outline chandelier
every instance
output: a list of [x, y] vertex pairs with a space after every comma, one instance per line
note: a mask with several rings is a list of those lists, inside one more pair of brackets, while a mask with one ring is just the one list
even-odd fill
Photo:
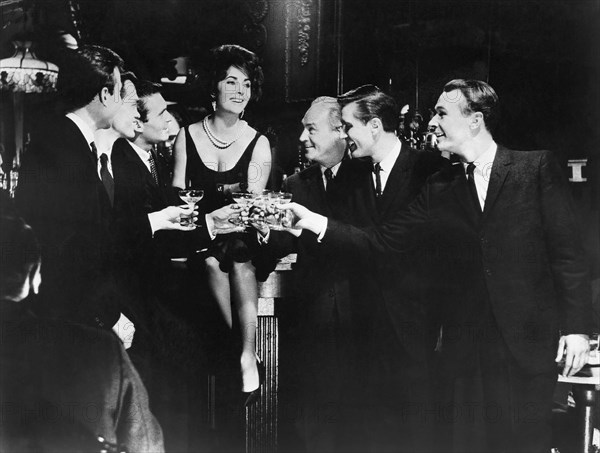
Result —
[[55, 91], [59, 68], [55, 64], [38, 59], [31, 49], [32, 41], [14, 41], [15, 52], [12, 57], [0, 60], [0, 89], [14, 92], [33, 93], [46, 93]]

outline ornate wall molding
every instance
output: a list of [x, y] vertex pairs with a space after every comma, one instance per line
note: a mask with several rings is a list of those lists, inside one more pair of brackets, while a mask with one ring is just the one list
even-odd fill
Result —
[[305, 66], [308, 62], [309, 56], [310, 41], [311, 21], [311, 14], [312, 0], [298, 0], [297, 15], [297, 22], [298, 39], [297, 44], [301, 66]]
[[246, 34], [253, 45], [257, 50], [263, 47], [267, 40], [267, 27], [262, 23], [265, 19], [269, 11], [269, 5], [268, 0], [252, 0], [245, 3], [247, 12], [250, 22], [244, 25], [243, 30], [244, 34]]
[[[297, 86], [300, 77], [305, 78], [311, 72], [316, 75], [312, 86], [314, 90], [318, 77], [319, 62], [320, 18], [321, 0], [287, 0], [285, 6], [285, 96], [286, 102], [303, 101], [309, 99], [315, 95]], [[294, 88], [303, 95], [292, 94]], [[295, 83], [292, 88], [292, 79]], [[311, 55], [317, 57], [312, 59]]]

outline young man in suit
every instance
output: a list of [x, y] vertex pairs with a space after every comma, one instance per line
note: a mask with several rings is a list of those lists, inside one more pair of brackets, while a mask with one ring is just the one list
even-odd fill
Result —
[[[97, 148], [94, 137], [96, 131], [111, 127], [116, 116], [124, 111], [121, 76], [123, 61], [116, 53], [104, 47], [88, 45], [69, 54], [58, 78], [58, 91], [67, 113], [47, 122], [33, 135], [31, 145], [25, 157], [16, 196], [20, 212], [39, 233], [47, 268], [45, 282], [41, 290], [42, 302], [36, 309], [54, 317], [64, 318], [107, 329], [111, 328], [120, 317], [120, 306], [124, 297], [114, 280], [113, 269], [115, 253], [115, 229], [112, 206], [114, 201], [114, 181], [110, 154]], [[178, 207], [140, 219], [148, 236], [158, 229], [180, 228], [178, 219], [182, 212]], [[130, 124], [134, 118], [126, 111]]]
[[[353, 292], [356, 306], [361, 307], [363, 331], [371, 333], [360, 338], [364, 356], [373, 358], [367, 365], [369, 372], [368, 383], [372, 413], [368, 418], [372, 449], [416, 452], [419, 448], [427, 449], [426, 442], [431, 436], [431, 424], [424, 424], [414, 407], [427, 403], [429, 394], [428, 369], [435, 342], [433, 331], [428, 321], [428, 307], [424, 281], [427, 271], [423, 266], [420, 253], [416, 252], [398, 258], [390, 254], [383, 260], [350, 260], [363, 265], [356, 265]], [[433, 153], [416, 151], [397, 137], [399, 109], [394, 99], [373, 85], [365, 85], [348, 92], [337, 98], [342, 107], [342, 117], [354, 159], [362, 159], [350, 196], [352, 217], [352, 224], [365, 227], [381, 225], [408, 207], [422, 188], [427, 178], [449, 162]], [[371, 351], [382, 351], [378, 355]]]
[[48, 314], [110, 329], [119, 317], [119, 310], [110, 276], [111, 251], [111, 225], [113, 186], [108, 158], [97, 154], [94, 140], [94, 131], [110, 127], [112, 119], [122, 105], [120, 76], [123, 60], [110, 49], [98, 46], [85, 46], [71, 53], [58, 78], [58, 92], [66, 108], [66, 115], [52, 119], [33, 135], [30, 148], [25, 156], [16, 196], [20, 212], [39, 234], [46, 271], [42, 289], [43, 303], [37, 308]]
[[174, 264], [170, 258], [192, 256], [196, 250], [202, 249], [214, 238], [215, 228], [233, 227], [227, 218], [233, 212], [229, 206], [200, 216], [194, 232], [160, 231], [152, 235], [141, 234], [139, 220], [153, 212], [173, 208], [183, 202], [171, 188], [169, 169], [156, 159], [154, 146], [169, 139], [168, 127], [170, 119], [166, 102], [160, 92], [161, 85], [152, 82], [135, 80], [137, 114], [130, 133], [120, 135], [112, 147], [112, 160], [115, 179], [115, 216], [118, 229], [118, 241], [121, 258], [118, 263], [121, 286], [127, 288], [129, 304], [123, 309], [135, 324], [136, 332], [132, 347], [128, 352], [143, 378], [154, 403], [154, 410], [164, 430], [167, 449], [188, 449], [187, 428], [174, 414], [187, 416], [190, 425], [196, 424], [195, 436], [203, 420], [191, 417], [201, 410], [204, 402], [196, 401], [189, 405], [181, 403], [189, 400], [197, 393], [189, 390], [198, 385], [198, 370], [203, 371], [203, 356], [197, 352], [202, 348], [203, 333], [198, 324], [198, 304], [187, 304], [190, 298], [199, 296], [189, 292], [188, 272], [180, 271], [181, 263]]
[[[232, 212], [229, 206], [204, 215], [198, 220], [199, 227], [191, 234], [169, 231], [162, 231], [152, 235], [143, 234], [144, 225], [140, 225], [139, 218], [151, 217], [151, 213], [168, 209], [170, 205], [183, 203], [179, 196], [171, 190], [169, 169], [159, 163], [154, 152], [155, 145], [168, 140], [170, 116], [166, 113], [167, 104], [160, 93], [161, 85], [152, 82], [135, 80], [137, 113], [131, 134], [127, 134], [117, 131], [120, 136], [112, 147], [112, 157], [115, 180], [115, 215], [119, 229], [119, 244], [122, 251], [121, 262], [127, 267], [139, 271], [138, 277], [146, 285], [145, 292], [152, 294], [159, 289], [159, 283], [154, 279], [160, 276], [160, 271], [155, 267], [172, 256], [187, 256], [192, 248], [201, 249], [213, 239], [217, 228], [222, 232], [228, 227], [233, 226], [226, 220]], [[182, 230], [189, 228], [174, 228]]]
[[[32, 229], [17, 216], [9, 213], [3, 196], [0, 223], [0, 244], [10, 248], [11, 253], [2, 253], [0, 269], [0, 330], [2, 334], [0, 345], [0, 404], [2, 408], [2, 422], [0, 426], [0, 450], [6, 451], [32, 452], [37, 451], [61, 452], [102, 451], [106, 442], [132, 452], [164, 452], [161, 429], [150, 411], [146, 390], [118, 339], [112, 334], [77, 324], [36, 317], [27, 307], [24, 301], [38, 291], [42, 282], [41, 265], [41, 249]], [[105, 439], [99, 443], [98, 435]]]
[[147, 81], [136, 81], [138, 117], [134, 121], [133, 136], [121, 138], [115, 142], [113, 148], [116, 185], [117, 210], [133, 211], [161, 209], [169, 204], [170, 196], [170, 177], [168, 169], [159, 164], [154, 151], [154, 146], [169, 139], [169, 118], [167, 114], [167, 104], [160, 92], [161, 85]]
[[551, 447], [551, 401], [557, 374], [556, 363], [565, 355], [564, 375], [573, 375], [586, 363], [592, 326], [590, 285], [567, 182], [548, 151], [513, 151], [496, 144], [492, 135], [497, 116], [498, 96], [486, 82], [458, 79], [447, 83], [436, 105], [436, 114], [429, 125], [435, 127], [440, 149], [457, 154], [462, 162], [433, 176], [408, 211], [376, 228], [360, 229], [315, 215], [298, 206], [291, 207], [300, 219], [299, 226], [323, 235], [323, 246], [339, 252], [350, 243], [364, 254], [383, 255], [391, 251], [403, 253], [409, 248], [414, 232], [428, 229], [427, 251], [431, 251], [431, 281], [445, 292], [435, 313], [442, 327], [440, 342], [441, 403], [436, 416], [441, 423], [440, 448], [445, 451], [510, 451], [547, 452]]

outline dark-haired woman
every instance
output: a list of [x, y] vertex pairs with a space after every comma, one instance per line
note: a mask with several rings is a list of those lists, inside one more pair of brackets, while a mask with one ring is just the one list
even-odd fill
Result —
[[[270, 174], [271, 154], [268, 140], [243, 120], [244, 111], [249, 101], [260, 98], [263, 75], [256, 55], [244, 48], [236, 45], [224, 45], [211, 50], [211, 92], [214, 112], [202, 120], [181, 130], [175, 143], [173, 187], [191, 186], [205, 189], [205, 202], [209, 211], [231, 202], [226, 193], [247, 190], [257, 194], [264, 190]], [[256, 334], [258, 293], [255, 267], [252, 262], [257, 246], [256, 238], [244, 233], [237, 233], [217, 238], [208, 252], [206, 263], [210, 289], [229, 327], [233, 326], [232, 306], [235, 310], [241, 331], [242, 351], [240, 361], [243, 393], [248, 393], [247, 405], [255, 400], [260, 383], [256, 350]]]

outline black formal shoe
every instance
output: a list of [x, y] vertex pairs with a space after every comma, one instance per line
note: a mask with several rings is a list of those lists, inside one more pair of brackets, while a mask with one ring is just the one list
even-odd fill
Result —
[[251, 392], [242, 392], [242, 395], [244, 403], [244, 407], [250, 407], [254, 405], [260, 398], [262, 385], [264, 383], [266, 376], [266, 370], [264, 365], [261, 360], [257, 356], [257, 368], [259, 376], [259, 387]]

